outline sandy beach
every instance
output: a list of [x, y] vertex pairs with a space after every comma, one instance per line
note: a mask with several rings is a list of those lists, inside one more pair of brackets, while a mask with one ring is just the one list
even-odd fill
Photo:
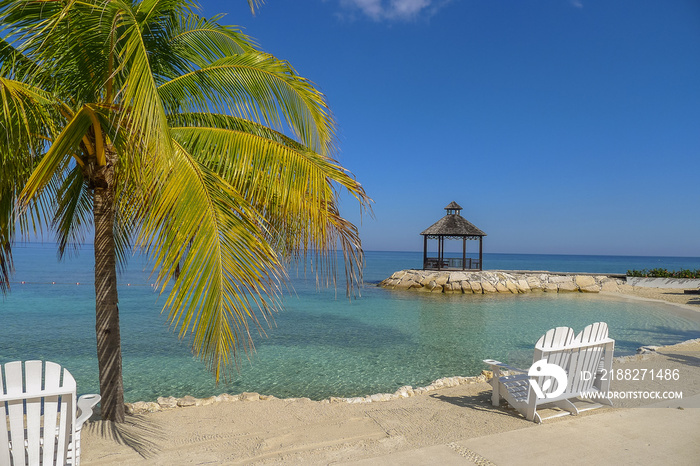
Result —
[[[677, 369], [680, 376], [676, 381], [652, 380], [614, 382], [614, 391], [665, 391], [682, 392], [682, 400], [655, 401], [628, 399], [616, 401], [614, 408], [602, 408], [581, 414], [548, 420], [542, 426], [528, 422], [505, 404], [494, 408], [490, 401], [491, 386], [483, 381], [438, 389], [404, 398], [368, 403], [313, 401], [306, 399], [269, 399], [264, 401], [255, 396], [196, 407], [176, 408], [148, 414], [128, 416], [126, 424], [116, 426], [100, 420], [87, 423], [82, 432], [82, 462], [86, 465], [141, 464], [167, 465], [180, 464], [337, 464], [357, 462], [361, 464], [425, 464], [439, 460], [444, 464], [510, 464], [508, 449], [496, 453], [489, 445], [502, 442], [502, 436], [514, 436], [512, 442], [526, 444], [542, 452], [558, 448], [572, 450], [541, 435], [546, 430], [555, 436], [575, 435], [578, 429], [591, 429], [591, 435], [602, 435], [606, 427], [617, 434], [604, 434], [614, 442], [611, 459], [627, 450], [623, 442], [640, 442], [660, 455], [657, 463], [651, 453], [635, 449], [649, 465], [671, 461], [677, 464], [691, 464], [700, 454], [700, 409], [682, 409], [700, 398], [700, 339], [617, 360], [613, 368], [657, 370]], [[620, 294], [642, 299], [656, 299], [700, 311], [700, 297], [669, 289], [631, 287], [624, 285]], [[656, 424], [663, 425], [665, 437], [657, 435]], [[660, 410], [644, 406], [654, 405], [667, 407]], [[572, 442], [562, 437], [561, 442]]]

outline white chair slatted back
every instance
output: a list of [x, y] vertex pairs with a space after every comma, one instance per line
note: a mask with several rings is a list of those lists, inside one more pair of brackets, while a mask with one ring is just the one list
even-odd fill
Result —
[[[567, 391], [570, 393], [576, 393], [587, 392], [592, 389], [596, 373], [600, 364], [603, 348], [603, 344], [573, 350], [572, 357], [570, 365], [567, 369], [568, 377], [568, 384]], [[587, 342], [593, 344], [596, 342]]]
[[574, 374], [580, 378], [582, 374], [586, 374], [587, 380], [577, 380], [580, 391], [590, 391], [594, 386], [606, 392], [609, 388], [609, 378], [603, 384], [597, 376], [605, 369], [610, 370], [612, 361], [612, 353], [614, 349], [614, 341], [608, 338], [608, 325], [604, 322], [596, 322], [585, 327], [575, 338], [575, 342], [580, 344], [591, 343], [596, 345], [588, 348], [582, 349], [581, 352], [586, 354], [585, 360], [578, 371]]
[[[9, 438], [9, 431], [6, 424], [4, 428], [0, 428], [0, 464], [5, 465], [10, 465]], [[0, 419], [7, 424], [7, 417], [6, 404], [3, 400], [0, 404], [0, 412], [2, 415]], [[5, 391], [2, 371], [0, 371], [0, 394], [6, 393]]]
[[[565, 369], [569, 364], [571, 353], [562, 349], [571, 344], [575, 337], [575, 333], [573, 329], [569, 327], [558, 327], [553, 329], [548, 330], [536, 343], [533, 357], [533, 363], [542, 359], [546, 359], [548, 363], [557, 365]], [[548, 388], [542, 390], [545, 394], [553, 392], [558, 388], [557, 382], [553, 380]], [[546, 377], [537, 377], [536, 379], [540, 387], [543, 387], [543, 382]]]
[[[597, 322], [587, 326], [577, 336], [569, 327], [559, 327], [550, 330], [536, 342], [533, 362], [545, 358], [549, 364], [556, 364], [567, 372], [567, 386], [563, 394], [556, 398], [566, 398], [574, 394], [591, 391], [597, 381], [596, 374], [609, 363], [603, 356], [605, 349], [613, 343], [608, 337], [608, 328], [605, 322]], [[548, 389], [543, 389], [543, 393], [551, 393], [557, 389], [557, 382], [553, 379]], [[537, 381], [541, 387], [544, 379], [538, 376]]]
[[[9, 418], [9, 440], [6, 429], [1, 429], [0, 440], [0, 459], [7, 459], [1, 464], [12, 464], [16, 466], [65, 464], [68, 445], [75, 432], [76, 383], [71, 374], [56, 363], [37, 361], [27, 361], [23, 363], [18, 361], [4, 364], [5, 387], [0, 392], [3, 407], [7, 406], [4, 419]], [[4, 444], [4, 438], [10, 441]]]
[[597, 322], [587, 326], [576, 336], [575, 340], [580, 343], [596, 342], [604, 340], [608, 338], [608, 328], [607, 323], [603, 322]]
[[[35, 398], [31, 399], [26, 399], [26, 420], [27, 424], [26, 435], [28, 463], [32, 465], [40, 463], [41, 442], [41, 398]], [[25, 393], [30, 394], [40, 393], [42, 389], [43, 368], [41, 361], [27, 361], [25, 364]]]
[[5, 386], [6, 394], [15, 396], [19, 399], [6, 401], [7, 408], [7, 416], [9, 417], [11, 453], [15, 466], [25, 466], [26, 462], [24, 450], [24, 404], [22, 399], [20, 398], [24, 392], [21, 362], [13, 362], [5, 365]]

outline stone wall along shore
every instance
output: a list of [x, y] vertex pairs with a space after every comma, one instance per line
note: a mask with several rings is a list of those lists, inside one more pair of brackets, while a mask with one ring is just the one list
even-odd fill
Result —
[[574, 274], [564, 274], [545, 272], [480, 271], [476, 272], [458, 271], [402, 270], [395, 273], [390, 277], [380, 282], [379, 286], [391, 289], [404, 290], [412, 290], [437, 293], [461, 293], [476, 294], [499, 293], [523, 293], [535, 291], [552, 292], [619, 292], [618, 285], [624, 284], [626, 280], [604, 275]]
[[[271, 395], [263, 395], [253, 392], [246, 392], [236, 395], [223, 394], [202, 399], [188, 396], [180, 398], [171, 397], [159, 397], [156, 402], [145, 402], [125, 403], [126, 412], [131, 415], [158, 412], [171, 409], [198, 406], [204, 406], [216, 403], [227, 402], [240, 402], [265, 401], [279, 399]], [[353, 397], [349, 398], [333, 397], [317, 402], [321, 403], [366, 403], [381, 402], [421, 395], [440, 389], [466, 384], [482, 383], [487, 381], [490, 376], [490, 371], [482, 371], [482, 375], [469, 377], [458, 376], [441, 378], [424, 387], [403, 386], [393, 393], [386, 393], [369, 395], [362, 397]], [[298, 400], [313, 401], [308, 398], [286, 398], [285, 401], [294, 401]]]

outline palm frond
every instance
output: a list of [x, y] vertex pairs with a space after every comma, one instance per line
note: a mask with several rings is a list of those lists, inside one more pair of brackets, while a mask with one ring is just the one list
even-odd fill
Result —
[[[333, 253], [338, 246], [352, 248], [346, 252], [346, 270], [350, 288], [360, 282], [362, 261], [360, 241], [354, 226], [341, 218], [337, 210], [337, 194], [334, 183], [355, 195], [362, 207], [368, 207], [371, 201], [355, 178], [332, 159], [313, 152], [285, 136], [261, 125], [238, 118], [220, 115], [187, 114], [171, 119], [173, 137], [201, 163], [214, 170], [242, 196], [265, 216], [271, 230], [268, 240], [283, 257], [296, 258], [311, 250], [316, 257], [317, 270], [328, 278], [335, 277]], [[189, 124], [189, 126], [175, 126], [176, 122]]]
[[309, 81], [297, 75], [294, 69], [286, 62], [278, 60], [270, 55], [258, 52], [250, 52], [217, 60], [208, 65], [191, 71], [160, 85], [158, 89], [169, 114], [184, 111], [229, 114], [262, 123], [281, 131], [289, 128], [297, 139], [313, 151], [324, 154], [332, 152], [335, 142], [334, 122], [324, 96], [312, 86]]
[[59, 257], [63, 257], [70, 247], [76, 248], [78, 244], [82, 244], [89, 227], [92, 223], [92, 200], [91, 193], [85, 182], [82, 170], [77, 166], [70, 170], [57, 191], [56, 206], [53, 222], [53, 226], [56, 231], [56, 237], [58, 245]]
[[93, 110], [83, 106], [68, 122], [61, 133], [54, 139], [53, 143], [27, 181], [20, 195], [21, 204], [26, 205], [37, 193], [43, 189], [56, 174], [66, 169], [73, 155], [80, 150], [80, 144], [92, 123], [91, 115]]
[[171, 161], [172, 171], [167, 173], [154, 167], [154, 184], [150, 191], [152, 195], [149, 205], [144, 207], [141, 233], [137, 239], [137, 244], [148, 251], [156, 267], [161, 293], [179, 266], [180, 275], [173, 283], [165, 308], [169, 310], [169, 319], [179, 331], [181, 337], [191, 333], [193, 340], [193, 352], [202, 358], [219, 379], [236, 356], [239, 345], [246, 349], [251, 346], [250, 333], [251, 325], [260, 326], [255, 310], [266, 319], [277, 306], [279, 281], [284, 272], [274, 252], [267, 243], [262, 216], [213, 171], [195, 161], [183, 147], [176, 145], [175, 156]]
[[211, 19], [202, 18], [194, 14], [182, 19], [173, 32], [172, 39], [172, 46], [179, 56], [187, 59], [197, 67], [203, 67], [212, 62], [226, 57], [255, 51], [258, 46], [250, 37], [242, 33], [240, 29], [230, 26], [219, 25], [217, 16]]
[[0, 107], [2, 111], [0, 118], [0, 201], [0, 292], [5, 293], [9, 290], [9, 277], [13, 270], [12, 245], [16, 233], [27, 234], [32, 226], [34, 230], [42, 230], [47, 209], [45, 199], [39, 198], [35, 199], [27, 205], [29, 216], [18, 217], [16, 203], [19, 191], [29, 178], [44, 150], [47, 140], [53, 130], [52, 120], [55, 115], [47, 105], [50, 101], [46, 93], [25, 83], [6, 77], [0, 77]]
[[128, 107], [129, 111], [123, 113], [119, 124], [127, 124], [144, 139], [143, 146], [148, 147], [155, 153], [167, 153], [172, 150], [169, 137], [166, 116], [159, 96], [155, 79], [149, 58], [149, 52], [142, 32], [144, 25], [140, 23], [136, 15], [126, 6], [116, 15], [113, 27], [119, 33], [118, 64], [113, 74], [122, 76], [118, 93], [122, 107]]

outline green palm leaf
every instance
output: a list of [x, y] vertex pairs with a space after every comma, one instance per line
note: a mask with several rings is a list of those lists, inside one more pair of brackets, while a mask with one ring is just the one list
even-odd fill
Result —
[[263, 123], [279, 130], [290, 128], [294, 136], [313, 151], [326, 154], [334, 148], [334, 124], [324, 98], [307, 80], [299, 77], [290, 65], [264, 53], [252, 52], [220, 59], [205, 66], [191, 71], [160, 85], [159, 91], [170, 114], [180, 111], [230, 113], [241, 118]]

